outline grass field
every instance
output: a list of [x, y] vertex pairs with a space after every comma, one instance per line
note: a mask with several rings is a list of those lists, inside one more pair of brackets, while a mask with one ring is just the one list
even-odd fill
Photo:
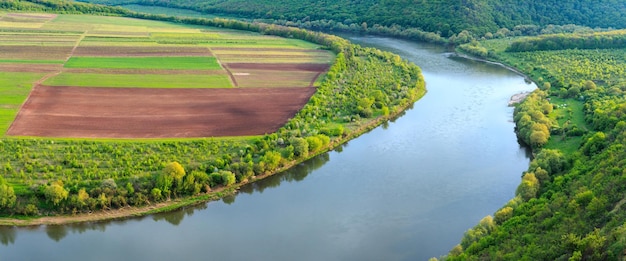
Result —
[[232, 85], [227, 75], [193, 75], [147, 74], [140, 75], [134, 74], [104, 74], [82, 73], [63, 73], [47, 80], [43, 83], [44, 85], [59, 86], [103, 87], [125, 87], [148, 88], [230, 88]]
[[220, 70], [221, 68], [215, 57], [72, 57], [65, 64], [65, 68], [94, 68], [129, 69], [168, 69], [191, 70]]
[[[573, 99], [565, 99], [557, 97], [551, 97], [551, 102], [555, 107], [553, 111], [550, 115], [550, 118], [556, 120], [561, 127], [568, 126], [575, 126], [584, 130], [590, 130], [584, 119], [584, 114], [583, 110], [584, 102]], [[553, 135], [549, 140], [545, 147], [551, 149], [558, 149], [568, 154], [573, 153], [578, 150], [582, 142], [582, 137], [568, 137], [564, 135]]]
[[20, 106], [25, 100], [32, 88], [32, 83], [44, 75], [41, 73], [16, 73], [0, 72], [0, 133], [4, 134], [17, 114]]

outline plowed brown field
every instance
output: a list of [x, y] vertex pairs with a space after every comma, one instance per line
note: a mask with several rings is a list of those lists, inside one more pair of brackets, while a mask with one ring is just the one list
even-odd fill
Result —
[[262, 70], [268, 70], [291, 71], [299, 71], [297, 70], [305, 71], [322, 72], [327, 70], [331, 66], [328, 64], [304, 63], [227, 63], [226, 66], [231, 69], [237, 69], [241, 70], [245, 69]]
[[72, 137], [79, 138], [161, 138], [259, 135], [273, 132], [285, 124], [287, 120], [295, 115], [315, 92], [316, 88], [258, 88], [226, 89], [155, 89], [119, 88], [53, 87], [40, 85], [35, 87], [6, 134], [16, 136]]

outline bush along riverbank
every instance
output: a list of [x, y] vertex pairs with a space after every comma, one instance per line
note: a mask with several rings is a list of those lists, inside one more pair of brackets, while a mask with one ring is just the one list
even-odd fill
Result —
[[[378, 50], [354, 45], [339, 37], [286, 27], [220, 19], [186, 19], [133, 13], [115, 9], [117, 15], [247, 30], [260, 33], [300, 39], [320, 44], [336, 53], [336, 58], [316, 92], [302, 110], [276, 132], [264, 136], [170, 140], [100, 140], [21, 138], [0, 138], [0, 161], [2, 168], [0, 212], [2, 216], [0, 223], [6, 225], [56, 224], [117, 218], [167, 211], [233, 194], [238, 186], [279, 172], [336, 147], [398, 115], [425, 94], [425, 85], [419, 68], [396, 55]], [[31, 3], [26, 7], [48, 6], [37, 11], [54, 11], [49, 0], [35, 5]], [[74, 12], [89, 13], [90, 5], [81, 4]], [[97, 7], [99, 12], [105, 7]]]
[[[485, 217], [478, 225], [467, 231], [461, 242], [447, 255], [446, 260], [517, 260], [522, 259], [551, 260], [623, 260], [626, 247], [626, 213], [622, 211], [626, 189], [626, 96], [623, 81], [626, 77], [626, 64], [623, 59], [626, 50], [621, 47], [605, 49], [605, 45], [594, 48], [589, 40], [584, 50], [576, 48], [577, 44], [561, 44], [559, 48], [537, 48], [518, 53], [518, 47], [536, 45], [540, 41], [535, 38], [519, 38], [514, 41], [515, 48], [510, 47], [510, 40], [495, 40], [472, 43], [469, 49], [477, 50], [488, 58], [514, 67], [532, 78], [540, 86], [525, 101], [516, 106], [514, 118], [519, 139], [533, 148], [534, 157], [527, 171], [523, 175], [515, 197], [492, 216]], [[581, 39], [588, 35], [560, 36], [561, 41]], [[606, 33], [617, 38], [621, 31]]]

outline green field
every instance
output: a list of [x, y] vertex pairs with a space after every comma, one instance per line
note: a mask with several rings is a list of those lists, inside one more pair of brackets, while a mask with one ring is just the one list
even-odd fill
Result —
[[222, 69], [215, 57], [71, 57], [65, 64], [65, 68], [88, 68], [111, 69], [165, 69], [188, 70], [218, 70]]
[[4, 134], [7, 130], [17, 114], [20, 106], [24, 101], [30, 92], [32, 87], [32, 83], [44, 75], [41, 73], [26, 73], [0, 72], [0, 133]]
[[42, 84], [54, 86], [70, 86], [93, 87], [125, 87], [148, 88], [230, 88], [232, 85], [227, 75], [195, 75], [181, 74], [177, 75], [157, 74], [105, 74], [83, 73], [63, 73], [47, 80]]

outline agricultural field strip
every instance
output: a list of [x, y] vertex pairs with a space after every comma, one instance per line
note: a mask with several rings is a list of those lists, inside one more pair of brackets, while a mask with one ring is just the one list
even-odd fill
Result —
[[296, 59], [289, 57], [270, 57], [266, 58], [256, 57], [224, 57], [220, 59], [222, 63], [228, 64], [229, 63], [256, 63], [260, 64], [267, 63], [282, 63], [291, 64], [295, 62], [320, 64], [332, 62], [332, 59], [324, 57], [323, 58], [315, 57], [299, 57]]
[[200, 57], [118, 57], [80, 57], [72, 56], [65, 64], [64, 68], [85, 68], [108, 69], [165, 69], [196, 70], [220, 70], [222, 69], [217, 61], [214, 57], [208, 57], [204, 56]]
[[[158, 87], [173, 88], [204, 88], [211, 87], [228, 88], [232, 86], [220, 74], [212, 73], [204, 73], [197, 70], [221, 70], [222, 68], [212, 58], [203, 53], [202, 57], [80, 57], [73, 55], [65, 65], [66, 68], [79, 69], [96, 69], [94, 70], [83, 70], [84, 74], [68, 73], [64, 72], [45, 81], [46, 84], [57, 85], [71, 85], [71, 81], [76, 81], [77, 86], [86, 86], [102, 87], [106, 86], [115, 87], [129, 87], [152, 88]], [[89, 37], [89, 31], [84, 34], [86, 41], [80, 41], [79, 49], [84, 43], [90, 41], [97, 43], [102, 43], [103, 37]], [[126, 42], [131, 42], [130, 46], [137, 47], [135, 39], [129, 39], [125, 34], [122, 39]], [[172, 70], [186, 70], [181, 74], [185, 79], [173, 76]], [[132, 80], [125, 74], [138, 73], [144, 76]], [[111, 71], [116, 72], [120, 69], [129, 69], [120, 75], [111, 74]], [[127, 26], [122, 29], [129, 31], [135, 31], [137, 27]], [[114, 83], [111, 79], [123, 81], [124, 84]], [[159, 74], [167, 74], [170, 81]], [[148, 27], [139, 27], [144, 31]], [[109, 42], [105, 42], [105, 46], [109, 47]], [[147, 38], [139, 41], [151, 40]], [[106, 69], [113, 69], [107, 73]], [[193, 75], [197, 73], [202, 75]]]
[[125, 87], [148, 88], [231, 88], [232, 85], [225, 74], [208, 75], [200, 74], [145, 74], [141, 75], [129, 74], [110, 74], [88, 73], [72, 73], [66, 72], [50, 78], [42, 83], [46, 85], [57, 86], [105, 87]]
[[[186, 89], [180, 90], [162, 89], [150, 90], [135, 88], [93, 88], [41, 86], [31, 93], [32, 98], [26, 106], [27, 113], [23, 114], [10, 131], [10, 135], [27, 136], [72, 137], [114, 137], [139, 138], [172, 137], [200, 137], [230, 135], [250, 135], [275, 131], [304, 104], [316, 90], [309, 88], [233, 89]], [[103, 122], [104, 117], [109, 121]]]
[[99, 56], [106, 57], [115, 57], [146, 56], [213, 56], [208, 47], [174, 47], [168, 46], [164, 47], [156, 46], [150, 48], [134, 46], [90, 46], [80, 45], [74, 53], [74, 57], [82, 56], [99, 57]]

